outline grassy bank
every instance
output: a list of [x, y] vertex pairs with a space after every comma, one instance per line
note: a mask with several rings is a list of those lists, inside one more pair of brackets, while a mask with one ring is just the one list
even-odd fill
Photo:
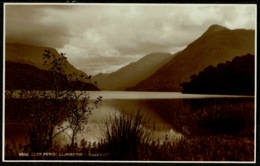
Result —
[[233, 98], [226, 98], [224, 99], [189, 99], [165, 100], [161, 100], [147, 101], [145, 104], [149, 105], [155, 110], [156, 114], [166, 121], [167, 123], [171, 124], [174, 129], [180, 132], [185, 134], [186, 136], [190, 135], [195, 136], [223, 134], [233, 135], [248, 136], [252, 137], [254, 133], [254, 116], [255, 118], [254, 109], [254, 98], [246, 98], [237, 99]]
[[[55, 154], [54, 156], [45, 156], [41, 155], [37, 156], [29, 155], [31, 156], [18, 156], [22, 152], [31, 152], [27, 145], [21, 145], [14, 143], [5, 145], [5, 155], [6, 159], [35, 160], [41, 159], [52, 160], [121, 160], [148, 161], [254, 161], [254, 129], [255, 125], [254, 120], [254, 99], [201, 99], [199, 100], [175, 100], [175, 102], [167, 101], [155, 101], [149, 104], [158, 110], [159, 115], [172, 124], [174, 128], [184, 134], [179, 141], [171, 140], [166, 135], [164, 140], [155, 140], [153, 131], [146, 133], [145, 126], [147, 122], [145, 115], [139, 114], [125, 114], [110, 116], [107, 120], [107, 125], [103, 133], [107, 133], [100, 141], [91, 143], [86, 140], [82, 140], [80, 144], [76, 144], [74, 147], [68, 146], [62, 146], [57, 143], [47, 152]], [[13, 105], [11, 101], [6, 108], [7, 115], [11, 112], [11, 108], [15, 107], [16, 111], [22, 108], [23, 102], [17, 101], [20, 105]], [[75, 154], [66, 154], [68, 153], [77, 153]]]
[[[24, 146], [12, 144], [5, 144], [5, 154], [6, 160], [76, 160], [113, 160], [146, 161], [254, 161], [254, 139], [252, 138], [241, 137], [225, 135], [219, 135], [215, 136], [211, 135], [212, 136], [208, 136], [192, 137], [191, 138], [183, 137], [180, 141], [176, 142], [169, 140], [165, 140], [162, 144], [155, 140], [151, 141], [151, 143], [139, 145], [136, 149], [137, 150], [135, 155], [131, 155], [127, 152], [121, 153], [120, 156], [111, 155], [108, 148], [107, 144], [103, 144], [100, 142], [88, 143], [88, 146], [74, 145], [78, 147], [71, 150], [69, 146], [61, 147], [57, 145], [53, 147], [51, 151], [43, 153], [51, 153], [55, 156], [43, 156], [44, 154], [39, 155], [41, 156], [33, 156], [33, 152], [28, 154], [31, 156], [20, 156], [19, 153], [28, 153], [28, 149]], [[118, 146], [114, 148], [114, 152], [121, 149]], [[131, 143], [124, 145], [131, 147]]]

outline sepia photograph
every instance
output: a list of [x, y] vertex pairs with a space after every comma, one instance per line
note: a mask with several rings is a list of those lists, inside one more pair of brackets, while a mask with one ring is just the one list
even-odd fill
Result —
[[112, 3], [108, 4], [96, 3], [4, 3], [3, 20], [3, 67], [2, 154], [3, 162], [119, 162], [165, 163], [256, 163], [256, 25], [257, 6], [253, 4], [164, 4]]

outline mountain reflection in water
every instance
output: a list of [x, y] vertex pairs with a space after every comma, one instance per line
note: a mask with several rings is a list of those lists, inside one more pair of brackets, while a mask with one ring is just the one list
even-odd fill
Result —
[[[208, 101], [212, 99], [226, 99], [226, 98], [239, 101], [245, 98], [252, 100], [252, 96], [211, 95], [191, 94], [184, 94], [176, 92], [143, 92], [99, 91], [92, 91], [88, 93], [93, 101], [97, 96], [102, 96], [102, 102], [100, 103], [98, 108], [93, 110], [93, 113], [90, 117], [86, 129], [83, 133], [79, 134], [77, 139], [78, 143], [83, 138], [88, 141], [98, 141], [102, 138], [101, 131], [101, 127], [105, 119], [110, 115], [124, 111], [127, 113], [131, 113], [135, 111], [140, 110], [143, 115], [149, 120], [150, 126], [155, 126], [154, 138], [157, 139], [164, 140], [166, 136], [170, 139], [179, 139], [182, 135], [185, 128], [183, 128], [184, 124], [180, 124], [185, 122], [175, 118], [179, 116], [177, 116], [185, 111], [189, 110], [191, 106], [190, 101], [197, 100]], [[22, 132], [15, 132], [19, 124], [9, 124], [7, 121], [5, 124], [5, 137], [7, 142], [11, 141], [24, 140], [24, 133], [20, 130], [18, 130]], [[60, 144], [65, 144], [69, 143], [69, 138], [65, 135], [60, 135], [57, 138]], [[64, 126], [66, 123], [64, 121]]]

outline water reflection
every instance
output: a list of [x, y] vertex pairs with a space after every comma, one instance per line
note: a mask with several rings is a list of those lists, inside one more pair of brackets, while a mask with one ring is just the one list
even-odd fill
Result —
[[[98, 96], [103, 96], [103, 101], [100, 103], [98, 108], [94, 110], [92, 115], [90, 117], [86, 129], [83, 133], [79, 134], [77, 140], [79, 142], [83, 138], [88, 141], [98, 141], [102, 137], [100, 129], [106, 117], [112, 114], [124, 111], [130, 113], [139, 110], [149, 119], [150, 126], [155, 125], [156, 130], [153, 137], [163, 140], [166, 136], [170, 139], [177, 139], [183, 135], [206, 133], [198, 123], [200, 123], [200, 116], [205, 116], [203, 111], [208, 109], [208, 112], [213, 112], [220, 108], [224, 110], [231, 109], [235, 111], [231, 111], [230, 115], [236, 114], [237, 107], [241, 113], [241, 118], [244, 114], [243, 109], [248, 112], [254, 113], [252, 105], [254, 105], [254, 98], [251, 96], [242, 96], [208, 95], [195, 95], [189, 94], [185, 95], [180, 93], [172, 92], [109, 92], [103, 91], [101, 92], [90, 92], [91, 99], [94, 99]], [[5, 110], [5, 142], [25, 142], [25, 138], [26, 128], [20, 126], [20, 124], [8, 120], [9, 110]], [[56, 138], [61, 144], [68, 144], [70, 139], [64, 134]], [[201, 125], [210, 124], [209, 122]], [[67, 125], [65, 121], [63, 125]], [[209, 113], [208, 117], [211, 117]], [[254, 118], [254, 115], [250, 116]], [[238, 108], [242, 106], [243, 108]]]
[[[149, 103], [155, 101], [159, 102], [163, 100], [127, 100], [119, 99], [117, 100], [104, 100], [100, 103], [98, 108], [94, 110], [92, 114], [89, 119], [89, 123], [86, 125], [87, 130], [80, 134], [77, 139], [78, 143], [82, 139], [84, 139], [92, 142], [94, 141], [98, 141], [102, 138], [101, 129], [105, 121], [108, 116], [120, 113], [123, 111], [130, 114], [139, 110], [141, 114], [142, 114], [149, 120], [147, 125], [152, 127], [146, 130], [154, 130], [154, 134], [153, 135], [155, 139], [165, 140], [166, 134], [169, 139], [175, 140], [173, 139], [178, 139], [183, 135], [179, 132], [176, 132], [170, 123], [166, 122], [158, 113], [158, 111], [153, 108]], [[62, 141], [61, 144], [65, 144], [69, 142], [69, 136], [63, 135], [58, 138]], [[63, 123], [66, 125], [66, 122]], [[154, 129], [155, 126], [155, 130]]]

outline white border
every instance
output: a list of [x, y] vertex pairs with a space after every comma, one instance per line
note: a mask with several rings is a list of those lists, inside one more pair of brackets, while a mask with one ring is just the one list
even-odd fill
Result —
[[2, 117], [3, 115], [2, 120], [2, 159], [3, 163], [5, 160], [4, 156], [5, 150], [5, 5], [4, 3], [3, 14], [3, 41], [2, 39], [3, 43], [3, 63], [2, 61], [3, 67], [3, 74], [2, 74], [3, 76], [2, 81], [3, 79], [2, 84], [3, 82], [2, 93], [3, 93], [2, 96]]
[[258, 25], [257, 20], [257, 13], [258, 15], [257, 5], [255, 5], [256, 14], [255, 17], [255, 112], [254, 114], [255, 118], [254, 125], [255, 123], [254, 138], [254, 143], [255, 147], [254, 158], [255, 164], [256, 162], [256, 152], [257, 146], [256, 148], [257, 141], [256, 143], [257, 137], [257, 58], [258, 60], [257, 55], [257, 23]]
[[[237, 163], [241, 164], [252, 163], [256, 163], [256, 146], [257, 134], [256, 136], [257, 129], [256, 131], [257, 125], [257, 99], [256, 101], [257, 95], [257, 5], [255, 4], [192, 4], [194, 3], [186, 4], [163, 4], [165, 3], [158, 4], [128, 3], [130, 4], [122, 3], [113, 3], [109, 4], [105, 3], [106, 4], [98, 3], [57, 3], [21, 3], [17, 2], [15, 3], [2, 3], [4, 4], [3, 11], [3, 88], [3, 95], [2, 93], [3, 101], [2, 105], [3, 109], [3, 113], [2, 122], [3, 120], [2, 129], [2, 136], [3, 134], [2, 141], [2, 162], [9, 162], [7, 163], [18, 162], [26, 163], [33, 162], [37, 162], [52, 163], [61, 162], [76, 163], [74, 162], [83, 163], [222, 163], [220, 164], [229, 163]], [[147, 6], [188, 6], [192, 5], [203, 6], [243, 6], [245, 5], [250, 6], [254, 6], [256, 11], [255, 18], [255, 99], [255, 111], [254, 113], [255, 117], [254, 121], [255, 125], [254, 138], [254, 161], [123, 161], [99, 160], [83, 160], [85, 161], [79, 160], [5, 160], [4, 156], [5, 150], [4, 151], [5, 143], [5, 88], [5, 34], [5, 25], [6, 21], [5, 18], [6, 6], [8, 5], [64, 5], [69, 6], [84, 5], [82, 6], [88, 5], [92, 6], [93, 5], [97, 5], [120, 6], [132, 6], [136, 5]]]

